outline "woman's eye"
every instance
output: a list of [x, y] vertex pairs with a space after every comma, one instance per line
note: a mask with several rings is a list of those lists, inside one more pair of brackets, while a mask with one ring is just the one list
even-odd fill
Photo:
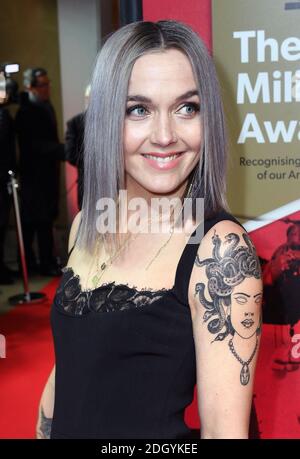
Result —
[[[147, 112], [146, 108], [144, 106], [140, 105], [136, 105], [126, 109], [126, 113], [127, 115], [134, 114], [138, 116], [142, 116], [145, 115], [145, 112]], [[144, 113], [142, 113], [139, 111], [143, 110], [142, 111], [144, 110]], [[135, 113], [133, 112], [138, 111]]]
[[[136, 105], [126, 109], [126, 114], [129, 115], [134, 115], [138, 117], [142, 117], [149, 113], [147, 109], [142, 105]], [[183, 113], [186, 115], [191, 116], [189, 115], [194, 115], [195, 113], [200, 111], [200, 107], [199, 104], [193, 103], [187, 103], [182, 106], [180, 110], [187, 109], [186, 113]]]
[[200, 108], [199, 104], [193, 103], [188, 103], [184, 105], [183, 105], [180, 110], [187, 108], [188, 109], [185, 114], [189, 115], [193, 115], [194, 113], [199, 112]]

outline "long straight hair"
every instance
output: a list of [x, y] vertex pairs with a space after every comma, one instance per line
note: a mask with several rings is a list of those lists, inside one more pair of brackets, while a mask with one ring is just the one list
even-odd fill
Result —
[[[170, 49], [180, 50], [188, 57], [191, 64], [201, 103], [201, 116], [202, 138], [199, 162], [190, 175], [187, 190], [193, 173], [193, 185], [188, 196], [193, 200], [204, 197], [204, 219], [223, 209], [229, 210], [226, 200], [226, 183], [227, 141], [223, 108], [218, 79], [213, 61], [201, 38], [186, 24], [173, 20], [162, 20], [157, 22], [142, 21], [131, 23], [122, 27], [107, 38], [97, 57], [92, 77], [90, 97], [85, 119], [84, 148], [84, 191], [81, 215], [81, 222], [78, 233], [77, 245], [92, 254], [99, 234], [96, 224], [99, 215], [96, 209], [96, 203], [101, 198], [111, 198], [117, 203], [120, 189], [124, 189], [125, 177], [123, 146], [123, 132], [129, 81], [134, 63], [140, 57], [148, 53], [161, 52]], [[116, 234], [100, 233], [100, 237], [111, 254], [117, 243]]]

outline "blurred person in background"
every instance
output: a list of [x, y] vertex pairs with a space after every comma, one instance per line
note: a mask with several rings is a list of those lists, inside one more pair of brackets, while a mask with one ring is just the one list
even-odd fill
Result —
[[[42, 68], [34, 68], [24, 71], [24, 86], [26, 90], [21, 100], [20, 108], [16, 117], [16, 126], [20, 150], [21, 214], [26, 259], [29, 272], [38, 272], [43, 275], [56, 276], [61, 275], [60, 268], [57, 264], [54, 251], [53, 224], [58, 215], [59, 195], [60, 161], [65, 161], [65, 153], [64, 146], [58, 139], [56, 116], [50, 100], [50, 82], [46, 70]], [[39, 266], [32, 247], [35, 234], [37, 234], [37, 238], [39, 253]]]
[[[83, 159], [84, 151], [84, 121], [85, 111], [83, 112], [78, 114], [72, 118], [67, 122], [67, 128], [65, 136], [65, 142], [66, 158], [69, 163], [77, 168], [78, 175], [77, 182], [77, 195], [78, 209], [81, 210], [82, 206], [83, 193], [84, 183], [84, 163]], [[89, 99], [90, 91], [90, 85], [88, 85], [85, 92], [85, 110], [87, 109]]]
[[[300, 318], [300, 304], [299, 299], [300, 277], [300, 222], [295, 222], [288, 227], [286, 233], [286, 241], [275, 250], [271, 258], [264, 267], [263, 271], [265, 304], [266, 302], [265, 318], [268, 314], [269, 323], [276, 323], [275, 331], [276, 343], [281, 341], [281, 343], [276, 349], [273, 356], [273, 364], [272, 369], [280, 371], [284, 370], [289, 371], [293, 371], [299, 369], [300, 365], [300, 361], [298, 357], [294, 357], [292, 352], [293, 344], [291, 338], [294, 334], [294, 327], [298, 322]], [[289, 325], [289, 334], [288, 338], [284, 339], [284, 325]]]
[[0, 102], [0, 284], [11, 284], [14, 282], [13, 278], [17, 273], [9, 268], [4, 262], [4, 254], [5, 238], [9, 222], [9, 218], [12, 201], [12, 199], [8, 192], [8, 186], [9, 178], [8, 171], [11, 170], [15, 172], [17, 168], [16, 163], [16, 152], [15, 137], [14, 122], [7, 108], [7, 106], [10, 102], [12, 91], [18, 88], [8, 87]]
[[299, 290], [300, 284], [300, 223], [289, 225], [286, 232], [286, 241], [275, 250], [271, 258], [265, 266], [263, 272], [264, 284], [267, 286], [272, 286], [276, 291], [275, 295], [278, 302], [279, 301], [282, 312], [282, 318], [284, 323], [289, 324], [293, 327], [298, 322], [300, 318]]

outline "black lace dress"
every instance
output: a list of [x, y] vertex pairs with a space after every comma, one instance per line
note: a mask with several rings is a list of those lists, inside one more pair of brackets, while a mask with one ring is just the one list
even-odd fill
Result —
[[[196, 363], [191, 314], [188, 302], [188, 284], [199, 244], [186, 244], [177, 267], [175, 285], [170, 289], [153, 290], [141, 289], [125, 284], [108, 283], [89, 291], [82, 291], [79, 278], [70, 267], [63, 268], [63, 275], [52, 305], [51, 320], [56, 359], [55, 402], [51, 438], [120, 438], [127, 439], [192, 438], [201, 434], [188, 428], [184, 421], [184, 411], [193, 400], [196, 378]], [[229, 213], [221, 212], [213, 219], [205, 221], [204, 234], [218, 221], [228, 219], [238, 222]]]

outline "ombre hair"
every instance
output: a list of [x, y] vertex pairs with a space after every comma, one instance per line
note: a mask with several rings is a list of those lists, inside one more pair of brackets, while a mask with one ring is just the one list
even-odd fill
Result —
[[[99, 234], [96, 224], [99, 214], [95, 207], [99, 198], [112, 198], [117, 203], [120, 189], [125, 189], [125, 171], [123, 149], [123, 133], [129, 82], [133, 66], [136, 60], [147, 53], [160, 52], [171, 49], [178, 49], [187, 56], [191, 64], [200, 99], [201, 108], [200, 115], [202, 134], [201, 150], [199, 157], [199, 163], [190, 174], [187, 192], [193, 175], [194, 179], [188, 197], [193, 199], [204, 198], [204, 219], [223, 209], [229, 210], [226, 200], [226, 180], [227, 146], [223, 108], [219, 85], [213, 60], [200, 37], [186, 24], [173, 20], [163, 20], [156, 22], [141, 21], [128, 24], [108, 36], [97, 57], [92, 77], [90, 97], [85, 119], [84, 148], [84, 191], [81, 215], [81, 222], [78, 233], [77, 245], [92, 254]], [[116, 248], [116, 234], [100, 233], [100, 237], [106, 246], [108, 241], [113, 241], [113, 248]]]

